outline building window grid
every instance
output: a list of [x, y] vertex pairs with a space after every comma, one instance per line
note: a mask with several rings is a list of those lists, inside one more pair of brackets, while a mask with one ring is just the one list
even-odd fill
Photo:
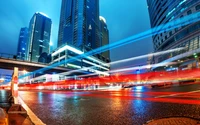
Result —
[[186, 42], [182, 45], [184, 47], [185, 46], [187, 51], [195, 50], [196, 49], [200, 48], [199, 43], [199, 41], [200, 37], [199, 39], [200, 35], [199, 37], [196, 37]]
[[187, 12], [187, 16], [188, 15], [192, 14], [192, 10], [188, 10]]
[[[177, 15], [178, 12], [181, 13], [177, 10], [175, 14], [172, 15]], [[195, 3], [193, 2], [189, 3], [191, 4]], [[157, 22], [159, 21], [155, 21], [153, 22]], [[186, 5], [185, 2], [184, 4]], [[186, 7], [185, 10], [187, 9]], [[161, 20], [161, 22], [162, 22], [162, 21]]]
[[176, 52], [170, 53], [172, 54], [167, 54], [166, 57], [172, 57], [180, 54], [188, 51], [194, 50], [200, 48], [200, 44], [199, 46], [200, 41], [198, 40], [200, 40], [200, 36], [196, 37], [178, 46], [179, 47], [185, 47], [186, 49], [187, 50], [183, 50]]
[[192, 40], [190, 40], [189, 43], [189, 51], [193, 50], [194, 45], [194, 41]]
[[196, 11], [199, 11], [200, 9], [200, 5], [198, 5], [195, 7]]
[[193, 40], [194, 48], [193, 46], [194, 50], [198, 48], [198, 37], [194, 38]]

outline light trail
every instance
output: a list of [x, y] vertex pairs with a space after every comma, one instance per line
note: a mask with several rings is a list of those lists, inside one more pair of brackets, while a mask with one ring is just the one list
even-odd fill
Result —
[[161, 63], [155, 64], [148, 65], [150, 64], [142, 66], [138, 67], [139, 66], [135, 67], [127, 68], [115, 70], [108, 71], [109, 73], [122, 72], [133, 70], [141, 69], [145, 69], [146, 68], [147, 69], [153, 67], [158, 67], [166, 65], [170, 65], [177, 64], [176, 62], [165, 62]]
[[[119, 83], [120, 85], [116, 85], [119, 87], [121, 86], [121, 84], [121, 83], [126, 86], [126, 85], [131, 86], [135, 86], [152, 85], [156, 85], [160, 86], [176, 84], [179, 82], [184, 81], [189, 81], [193, 82], [194, 80], [200, 76], [199, 69], [194, 69], [190, 70], [181, 70], [177, 72], [162, 72], [164, 71], [158, 72], [149, 72], [142, 74], [132, 74], [120, 75], [118, 76], [116, 75], [104, 77], [93, 77], [82, 79], [74, 80], [76, 79], [65, 80], [54, 82], [51, 81], [47, 82], [42, 82], [35, 84], [20, 84], [19, 87], [21, 89], [78, 89], [87, 89], [85, 88], [95, 89], [103, 86], [109, 86], [116, 83], [117, 84]], [[196, 77], [193, 77], [193, 74], [199, 74], [194, 76]], [[128, 84], [123, 84], [123, 83], [127, 83]], [[176, 93], [171, 93], [174, 94]]]
[[[120, 98], [122, 100], [142, 100], [152, 102], [168, 103], [186, 104], [195, 105], [200, 105], [200, 100], [194, 99], [184, 99], [168, 98], [162, 98], [146, 97], [139, 97], [131, 95], [132, 96], [128, 95], [129, 96], [125, 95], [117, 95], [105, 94], [107, 95], [103, 94], [84, 94], [80, 96], [92, 97], [101, 98]], [[146, 93], [142, 93], [143, 95]]]
[[[169, 50], [159, 52], [148, 54], [147, 54], [140, 56], [130, 58], [116, 61], [108, 63], [106, 64], [111, 64], [109, 65], [120, 63], [126, 62], [139, 59], [145, 58], [149, 56], [156, 56], [161, 55], [172, 52], [179, 51], [185, 49], [184, 47], [179, 47], [181, 48], [177, 48]], [[64, 75], [76, 72], [85, 71], [89, 70], [97, 66], [92, 66], [90, 67], [86, 67], [79, 69], [66, 72], [62, 73], [59, 73], [59, 75]], [[140, 67], [141, 69], [154, 67], [166, 65], [171, 65], [168, 63], [166, 62], [162, 64], [146, 65]], [[132, 70], [138, 69], [138, 67], [134, 67], [130, 68], [126, 68], [113, 71], [110, 70], [110, 71], [106, 73], [119, 72], [124, 72], [123, 70], [127, 71]], [[97, 74], [99, 73], [90, 73], [92, 74], [82, 75], [78, 75], [75, 77], [83, 77], [92, 76]], [[74, 76], [70, 76], [67, 78], [74, 78]], [[176, 63], [172, 63], [170, 64], [175, 64]]]
[[145, 58], [151, 56], [156, 56], [166, 54], [172, 52], [179, 51], [185, 49], [185, 47], [179, 47], [181, 48], [177, 48], [169, 50], [158, 52], [144, 55], [130, 58], [117, 61], [109, 63], [109, 64], [113, 64], [122, 63], [135, 60]]
[[197, 91], [193, 91], [187, 92], [179, 93], [167, 95], [163, 95], [154, 97], [155, 98], [159, 98], [170, 97], [174, 96], [185, 95], [193, 93], [197, 93], [200, 92], [200, 90], [195, 90]]
[[[140, 56], [130, 58], [116, 61], [108, 63], [107, 64], [111, 65], [115, 64], [122, 63], [126, 62], [140, 59], [145, 58], [151, 56], [156, 56], [161, 55], [172, 52], [179, 51], [185, 49], [185, 47], [179, 47], [181, 48], [177, 48], [164, 51], [152, 53], [151, 54], [147, 54]], [[92, 69], [97, 66], [92, 66], [90, 67], [86, 67], [79, 69], [66, 72], [62, 73], [58, 73], [61, 75], [65, 75], [66, 73], [69, 74], [75, 72], [84, 71], [82, 70], [86, 71], [90, 69]]]
[[[138, 66], [134, 67], [126, 68], [115, 70], [111, 70], [106, 72], [109, 73], [115, 73], [118, 72], [116, 73], [123, 72], [124, 72], [132, 70], [137, 70], [138, 68], [141, 69], [149, 68], [162, 66], [167, 65], [173, 65], [178, 63], [175, 62], [165, 62], [161, 63], [155, 64], [140, 66], [139, 68]], [[84, 77], [96, 75], [98, 73], [90, 73], [92, 74], [83, 75], [79, 75], [76, 77]]]
[[198, 21], [200, 20], [200, 12], [199, 12], [197, 13], [196, 13], [189, 15], [183, 17], [167, 23], [148, 30], [146, 31], [132, 36], [121, 40], [113, 43], [111, 44], [106, 45], [85, 53], [60, 62], [58, 63], [53, 64], [44, 68], [39, 69], [34, 71], [34, 72], [19, 76], [19, 78], [21, 78], [29, 76], [35, 73], [40, 73], [44, 71], [48, 70], [54, 67], [56, 67], [62, 64], [71, 62], [75, 61], [80, 58], [84, 58], [93, 55], [109, 50], [125, 45], [129, 44], [136, 41], [141, 40], [148, 37], [168, 31], [172, 30], [172, 29], [187, 25]]

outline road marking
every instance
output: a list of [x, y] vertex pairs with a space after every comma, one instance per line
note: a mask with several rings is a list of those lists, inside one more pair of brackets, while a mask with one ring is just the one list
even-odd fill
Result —
[[27, 113], [31, 120], [35, 125], [47, 125], [41, 121], [32, 111], [25, 103], [22, 99], [22, 98], [18, 96], [18, 99], [20, 103], [27, 112]]
[[187, 94], [192, 93], [200, 92], [200, 90], [195, 90], [197, 91], [192, 91], [188, 92], [180, 93], [168, 95], [157, 96], [153, 98], [158, 98], [169, 97], [174, 96]]

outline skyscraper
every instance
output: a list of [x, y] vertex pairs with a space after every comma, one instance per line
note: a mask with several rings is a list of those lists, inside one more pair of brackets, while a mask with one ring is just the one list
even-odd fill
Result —
[[27, 60], [29, 61], [38, 62], [39, 59], [41, 55], [45, 55], [43, 54], [44, 52], [46, 56], [48, 53], [49, 55], [49, 49], [51, 30], [51, 26], [52, 22], [50, 18], [46, 15], [40, 12], [36, 12], [33, 16], [30, 22], [29, 27], [29, 40], [27, 46]]
[[[196, 22], [188, 25], [173, 29], [173, 30], [161, 33], [154, 36], [153, 37], [153, 42], [155, 51], [160, 51], [181, 47], [185, 47], [187, 48], [183, 51], [175, 52], [158, 57], [155, 61], [160, 62], [167, 59], [188, 51], [191, 51], [200, 48], [200, 22]], [[191, 14], [200, 11], [200, 1], [198, 0], [147, 0], [150, 18], [152, 28], [153, 27], [159, 26], [160, 24], [164, 24], [174, 20]]]
[[[99, 13], [99, 0], [62, 0], [62, 5], [61, 7], [60, 20], [58, 38], [58, 45], [57, 49], [54, 50], [51, 55], [52, 61], [51, 63], [61, 63], [61, 66], [65, 66], [69, 68], [78, 69], [86, 67], [93, 67], [91, 70], [87, 69], [87, 71], [91, 72], [95, 72], [99, 74], [109, 75], [101, 71], [107, 71], [110, 69], [110, 65], [105, 63], [109, 61], [109, 60], [100, 55], [103, 53], [95, 54], [97, 55], [92, 55], [81, 58], [76, 59], [72, 62], [68, 62], [65, 60], [71, 59], [69, 58], [75, 57], [81, 54], [83, 54], [89, 51], [100, 47], [105, 44], [107, 44], [105, 38], [108, 38], [108, 34], [102, 35], [100, 33], [100, 25], [104, 26], [106, 24], [100, 24]], [[102, 30], [101, 28], [102, 32], [104, 32], [103, 28]], [[101, 42], [103, 41], [103, 38], [105, 42]]]
[[60, 17], [60, 21], [58, 37], [58, 47], [62, 46], [62, 45], [67, 43], [68, 44], [78, 48], [84, 51], [86, 51], [100, 47], [99, 27], [99, 0], [62, 0], [61, 12]]
[[[104, 17], [100, 16], [99, 20], [100, 18], [100, 40], [101, 46], [105, 46], [105, 45], [109, 44], [109, 31], [107, 27], [106, 21]], [[106, 58], [109, 63], [110, 55], [110, 51], [108, 50], [109, 51], [102, 52], [102, 56]]]
[[28, 28], [26, 27], [22, 28], [21, 28], [18, 41], [17, 56], [18, 59], [25, 60], [25, 57], [26, 53], [25, 55], [27, 45], [28, 37]]

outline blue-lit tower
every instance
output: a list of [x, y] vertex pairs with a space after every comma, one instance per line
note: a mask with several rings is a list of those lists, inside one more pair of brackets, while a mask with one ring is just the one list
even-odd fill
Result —
[[[27, 60], [29, 61], [38, 62], [38, 61], [40, 57], [40, 60], [44, 60], [46, 59], [41, 59], [41, 55], [48, 55], [50, 50], [49, 51], [50, 46], [50, 42], [51, 28], [52, 21], [51, 20], [48, 16], [43, 13], [39, 12], [36, 12], [33, 16], [30, 22], [29, 27], [29, 38], [27, 48]], [[41, 61], [44, 62], [46, 61]]]
[[62, 3], [60, 17], [60, 21], [58, 37], [58, 47], [59, 47], [65, 44], [71, 45], [84, 51], [87, 51], [100, 47], [99, 25], [99, 0], [62, 0]]
[[22, 28], [21, 28], [18, 41], [17, 56], [17, 58], [21, 60], [25, 60], [26, 50], [28, 38], [28, 28], [26, 27]]

